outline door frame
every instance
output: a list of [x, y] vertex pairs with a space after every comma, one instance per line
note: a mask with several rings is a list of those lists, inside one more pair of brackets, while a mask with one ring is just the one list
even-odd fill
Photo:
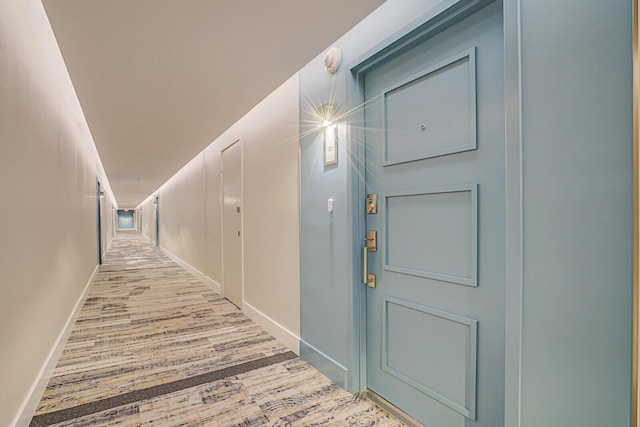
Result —
[[102, 265], [103, 261], [102, 238], [102, 186], [99, 178], [96, 178], [96, 188], [97, 210], [97, 215], [98, 251], [98, 265]]
[[631, 413], [632, 426], [636, 427], [640, 426], [640, 398], [638, 389], [640, 380], [640, 363], [639, 359], [640, 345], [639, 333], [640, 329], [640, 286], [639, 282], [640, 270], [640, 198], [639, 191], [640, 179], [639, 175], [640, 161], [640, 128], [640, 61], [639, 54], [640, 35], [638, 26], [640, 1], [636, 0], [632, 3], [633, 13], [633, 20], [632, 29], [633, 39], [632, 43], [633, 49], [633, 155], [633, 205], [634, 211], [633, 222], [633, 329], [632, 344], [633, 348], [632, 365], [632, 388]]
[[[352, 226], [352, 275], [353, 279], [352, 298], [352, 319], [349, 390], [360, 393], [367, 389], [366, 296], [367, 288], [362, 282], [363, 265], [362, 250], [366, 236], [366, 189], [364, 180], [360, 178], [365, 176], [365, 156], [364, 129], [357, 124], [364, 123], [364, 109], [360, 108], [365, 103], [364, 84], [365, 74], [379, 65], [384, 64], [448, 28], [496, 0], [449, 0], [439, 4], [400, 30], [348, 65], [351, 74], [347, 80], [348, 106], [354, 113], [347, 131], [347, 139], [350, 143], [351, 167], [348, 186], [351, 190], [353, 211]], [[522, 178], [520, 158], [521, 148], [521, 118], [519, 19], [519, 2], [515, 0], [503, 0], [503, 23], [504, 39], [508, 42], [504, 45], [505, 87], [505, 127], [506, 219], [506, 293], [505, 382], [505, 425], [519, 425], [520, 409], [519, 399], [522, 319], [522, 225], [521, 204]]]
[[223, 155], [224, 151], [228, 149], [235, 144], [239, 144], [240, 154], [240, 243], [240, 269], [241, 277], [240, 281], [241, 291], [241, 304], [244, 304], [244, 292], [245, 290], [244, 283], [244, 230], [244, 144], [242, 138], [234, 138], [233, 142], [223, 145], [220, 151], [220, 204], [221, 214], [220, 218], [221, 254], [221, 264], [222, 282], [221, 284], [222, 296], [225, 295], [225, 283], [224, 239], [224, 164]]
[[155, 245], [156, 247], [160, 247], [159, 240], [159, 194], [155, 194], [153, 197], [154, 210], [155, 230]]

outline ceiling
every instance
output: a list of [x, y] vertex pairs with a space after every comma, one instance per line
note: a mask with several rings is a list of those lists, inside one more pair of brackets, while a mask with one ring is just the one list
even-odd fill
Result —
[[43, 0], [44, 5], [118, 204], [122, 208], [136, 206], [266, 96], [381, 4], [383, 0], [48, 0]]

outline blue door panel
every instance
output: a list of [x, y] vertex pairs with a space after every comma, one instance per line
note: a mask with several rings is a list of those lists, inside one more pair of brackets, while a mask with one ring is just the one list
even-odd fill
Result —
[[[394, 193], [384, 196], [382, 239], [385, 243], [383, 255], [385, 270], [431, 278], [472, 286], [477, 286], [477, 185], [471, 184]], [[429, 242], [438, 242], [438, 244], [429, 244]]]
[[385, 131], [385, 147], [384, 165], [390, 165], [469, 150], [476, 149], [475, 48], [470, 48], [447, 59], [402, 82], [396, 84], [383, 92], [383, 124]]
[[364, 75], [365, 119], [366, 193], [378, 195], [378, 213], [366, 215], [367, 230], [378, 232], [377, 251], [368, 253], [368, 272], [377, 275], [377, 286], [367, 290], [366, 379], [368, 388], [430, 427], [473, 426], [493, 427], [504, 425], [505, 211], [504, 104], [503, 75], [502, 6], [499, 2], [488, 6], [399, 56], [375, 67]]

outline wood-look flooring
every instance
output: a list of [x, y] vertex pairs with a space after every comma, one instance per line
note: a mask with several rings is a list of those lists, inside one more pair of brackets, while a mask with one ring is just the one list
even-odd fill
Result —
[[233, 305], [175, 263], [141, 236], [133, 234], [118, 234], [94, 281], [67, 343], [32, 420], [30, 425], [83, 426], [109, 425], [132, 426], [304, 426], [320, 425], [343, 426], [399, 426], [404, 425], [369, 401], [357, 398], [338, 387], [249, 319]]

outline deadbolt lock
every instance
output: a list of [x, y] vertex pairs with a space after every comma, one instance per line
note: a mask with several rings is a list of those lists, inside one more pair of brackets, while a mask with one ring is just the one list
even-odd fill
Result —
[[374, 252], [378, 251], [377, 250], [377, 232], [375, 231], [367, 231], [366, 244], [368, 250]]
[[367, 194], [366, 204], [366, 208], [367, 214], [376, 214], [377, 212], [377, 194], [369, 194], [368, 196]]

